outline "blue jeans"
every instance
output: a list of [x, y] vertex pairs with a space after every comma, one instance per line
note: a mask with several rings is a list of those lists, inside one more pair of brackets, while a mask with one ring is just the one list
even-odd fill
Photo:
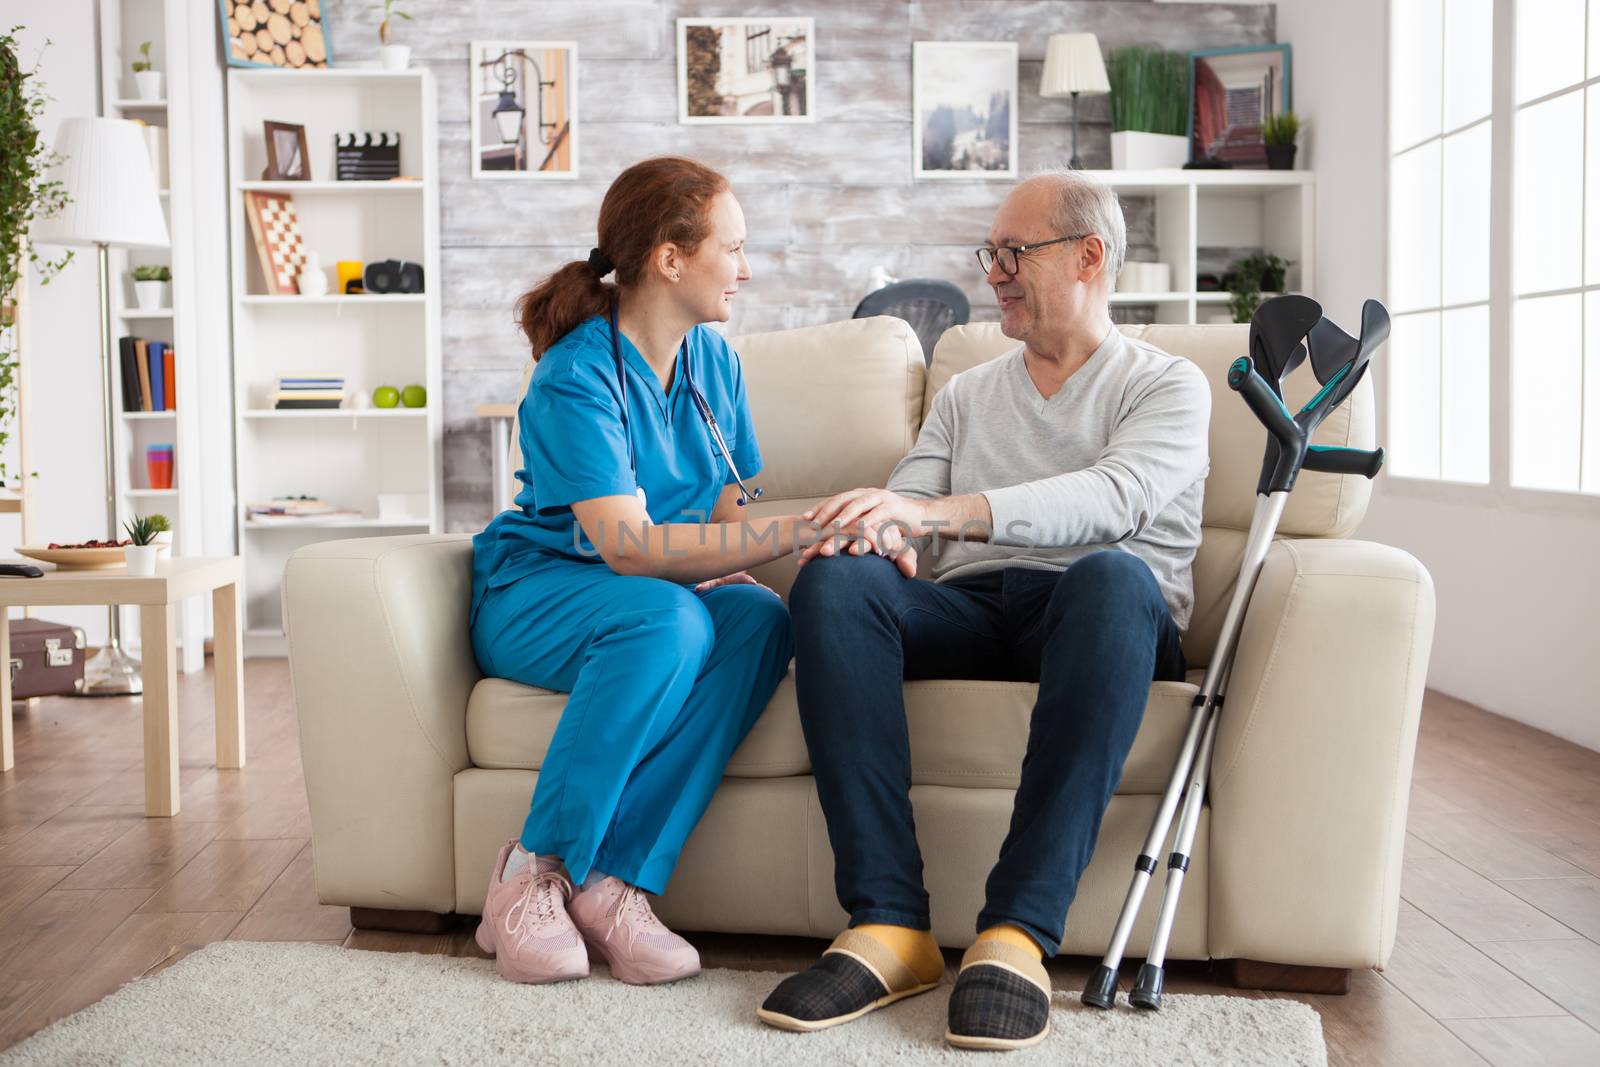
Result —
[[909, 793], [912, 770], [901, 679], [954, 678], [1039, 682], [1010, 828], [989, 875], [978, 930], [1009, 922], [1027, 931], [1052, 956], [1058, 951], [1067, 913], [1140, 723], [1152, 680], [1183, 680], [1185, 667], [1178, 631], [1152, 573], [1142, 560], [1110, 549], [1082, 558], [1063, 571], [1012, 567], [943, 583], [903, 578], [892, 561], [877, 555], [818, 557], [803, 566], [790, 595], [799, 711], [835, 859], [836, 892], [853, 925], [881, 922], [929, 930], [929, 910]]

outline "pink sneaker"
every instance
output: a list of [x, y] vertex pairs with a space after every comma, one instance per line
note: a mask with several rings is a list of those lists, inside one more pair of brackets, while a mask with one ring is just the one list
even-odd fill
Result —
[[483, 950], [494, 954], [497, 973], [507, 980], [523, 983], [546, 983], [586, 977], [589, 972], [588, 956], [582, 939], [565, 909], [574, 889], [560, 868], [536, 872], [537, 858], [506, 882], [500, 877], [517, 842], [513, 839], [500, 850], [492, 872], [482, 916], [474, 938]]
[[614, 877], [607, 877], [585, 890], [579, 890], [570, 901], [567, 910], [590, 950], [606, 960], [614, 977], [628, 984], [654, 984], [676, 981], [700, 973], [700, 959], [695, 947], [667, 928], [654, 914], [643, 891]]

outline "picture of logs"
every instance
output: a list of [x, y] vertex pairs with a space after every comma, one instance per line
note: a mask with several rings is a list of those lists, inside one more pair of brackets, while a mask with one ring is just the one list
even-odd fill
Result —
[[330, 57], [321, 21], [320, 0], [221, 0], [227, 14], [226, 29], [231, 65], [268, 65], [289, 68], [326, 68]]

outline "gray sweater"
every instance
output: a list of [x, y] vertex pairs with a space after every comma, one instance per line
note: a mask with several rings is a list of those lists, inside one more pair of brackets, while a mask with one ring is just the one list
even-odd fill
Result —
[[896, 465], [886, 488], [921, 499], [982, 492], [994, 517], [990, 541], [940, 539], [918, 542], [933, 556], [933, 576], [938, 581], [1008, 566], [1062, 569], [1091, 552], [1107, 549], [1131, 552], [1150, 566], [1179, 628], [1187, 628], [1193, 604], [1192, 561], [1200, 540], [1203, 482], [1208, 470], [1207, 438], [1212, 394], [1204, 375], [1193, 363], [1126, 336], [1114, 326], [1086, 363], [1048, 400], [1040, 394], [1028, 374], [1022, 348], [954, 376], [935, 399], [913, 449]]

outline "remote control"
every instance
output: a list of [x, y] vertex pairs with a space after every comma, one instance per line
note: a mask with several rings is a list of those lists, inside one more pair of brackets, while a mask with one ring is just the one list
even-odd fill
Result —
[[42, 577], [44, 572], [37, 566], [25, 563], [0, 563], [0, 577], [14, 577], [33, 578]]

